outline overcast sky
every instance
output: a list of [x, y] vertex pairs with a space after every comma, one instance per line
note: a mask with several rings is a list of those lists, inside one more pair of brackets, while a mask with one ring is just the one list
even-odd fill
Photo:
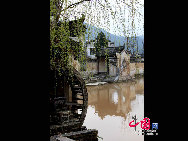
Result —
[[[113, 34], [124, 36], [131, 35], [135, 36], [135, 33], [137, 36], [144, 35], [144, 0], [93, 0], [90, 2], [84, 2], [73, 8], [71, 8], [66, 12], [70, 20], [74, 19], [75, 14], [78, 18], [82, 13], [86, 15], [86, 17], [85, 22], [91, 25], [102, 28], [109, 32]], [[68, 0], [68, 5], [72, 4], [73, 3], [81, 1], [82, 0]], [[131, 1], [134, 1], [134, 12], [132, 12], [131, 3]], [[133, 26], [132, 23], [133, 19], [134, 21]], [[73, 16], [69, 15], [72, 14]]]

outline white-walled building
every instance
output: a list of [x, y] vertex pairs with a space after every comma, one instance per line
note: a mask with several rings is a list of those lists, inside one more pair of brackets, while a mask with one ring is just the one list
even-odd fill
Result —
[[[97, 59], [95, 51], [95, 45], [94, 47], [95, 40], [89, 40], [91, 41], [86, 41], [86, 47], [87, 57], [91, 59]], [[114, 42], [109, 41], [108, 44], [108, 48], [112, 48], [110, 47], [114, 48], [115, 46]]]
[[115, 46], [114, 42], [109, 41], [108, 43], [108, 47], [115, 47]]
[[86, 43], [86, 47], [87, 57], [91, 59], [97, 59], [95, 51], [95, 45], [94, 47], [95, 40], [90, 40], [92, 41], [87, 41]]

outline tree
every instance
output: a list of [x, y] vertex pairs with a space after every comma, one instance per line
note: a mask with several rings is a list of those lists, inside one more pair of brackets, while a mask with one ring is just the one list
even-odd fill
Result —
[[106, 38], [105, 34], [101, 31], [98, 35], [96, 39], [96, 41], [94, 45], [95, 47], [96, 53], [98, 64], [98, 72], [99, 70], [99, 58], [100, 60], [101, 56], [105, 56], [105, 63], [107, 67], [107, 72], [109, 72], [109, 66], [108, 68], [109, 63], [108, 52], [107, 48], [108, 46], [108, 40]]
[[85, 15], [81, 15], [83, 16], [78, 20], [74, 21], [70, 21], [64, 16], [63, 11], [65, 14], [67, 10], [72, 8], [84, 2], [85, 1], [91, 1], [89, 0], [84, 0], [68, 5], [68, 4], [67, 0], [50, 0], [50, 66], [52, 70], [59, 68], [63, 68], [68, 67], [69, 61], [70, 63], [70, 57], [68, 56], [74, 55], [77, 59], [79, 54], [80, 56], [82, 51], [82, 46], [83, 46], [81, 42], [77, 42], [69, 38], [73, 36], [78, 38], [79, 41], [82, 33], [83, 34], [84, 34], [86, 27], [82, 24], [85, 19]]
[[107, 48], [108, 44], [108, 40], [106, 38], [105, 34], [101, 31], [98, 35], [96, 39], [96, 41], [94, 45], [96, 50], [96, 54], [97, 56], [101, 56], [102, 50], [106, 50], [104, 49]]
[[[100, 1], [96, 0], [75, 0], [75, 3], [70, 0], [50, 0], [50, 60], [51, 68], [55, 68], [58, 64], [61, 68], [66, 67], [69, 62], [69, 55], [79, 55], [80, 60], [84, 60], [84, 55], [82, 47], [82, 43], [71, 42], [70, 35], [72, 31], [69, 25], [69, 19], [70, 15], [76, 16], [75, 12], [76, 13], [80, 13], [74, 9], [82, 9], [81, 12], [85, 11], [84, 14], [87, 18], [87, 23], [96, 24], [94, 25], [98, 26], [103, 22], [100, 22], [101, 18], [105, 19], [104, 25], [108, 27], [110, 26], [110, 17], [113, 17], [116, 23], [116, 29], [117, 31], [121, 30], [119, 25], [122, 25], [125, 36], [129, 29], [126, 30], [125, 18], [125, 8], [130, 10], [129, 18], [128, 22], [131, 21], [132, 33], [131, 37], [136, 33], [134, 32], [135, 26], [134, 21], [136, 12], [142, 16], [136, 7], [137, 5], [144, 6], [139, 4], [138, 0], [130, 0], [130, 2], [126, 1], [116, 0], [117, 1], [103, 0]], [[84, 27], [83, 22], [74, 23], [79, 30], [75, 31], [76, 35], [78, 36], [84, 31]], [[100, 53], [100, 48], [102, 45], [105, 49], [107, 42], [100, 43], [100, 39], [97, 46], [96, 53]], [[100, 10], [97, 14], [98, 9], [102, 9], [102, 13]], [[118, 12], [122, 15], [116, 16]], [[104, 34], [101, 33], [101, 37], [102, 35], [104, 38]], [[115, 11], [113, 10], [115, 5]], [[105, 54], [109, 54], [106, 51]], [[78, 7], [81, 5], [83, 7]], [[95, 8], [92, 7], [95, 6]]]
[[[133, 37], [135, 27], [134, 22], [135, 16], [137, 13], [142, 16], [136, 7], [138, 6], [142, 6], [143, 7], [138, 1], [139, 0], [130, 0], [130, 2], [126, 1], [117, 0], [113, 2], [109, 0], [100, 0], [102, 1], [94, 0], [78, 0], [74, 3], [70, 0], [50, 0], [50, 16], [51, 14], [50, 23], [50, 51], [51, 55], [50, 60], [52, 66], [54, 66], [54, 63], [59, 62], [59, 64], [66, 64], [62, 62], [68, 62], [68, 60], [67, 56], [71, 55], [74, 51], [74, 48], [71, 48], [70, 39], [69, 40], [70, 35], [70, 31], [68, 19], [70, 15], [76, 15], [74, 14], [79, 12], [75, 11], [76, 8], [80, 9], [85, 8], [85, 9], [80, 11], [85, 11], [84, 13], [87, 18], [87, 20], [91, 22], [91, 25], [95, 20], [94, 24], [100, 24], [100, 17], [103, 17], [108, 25], [104, 25], [108, 27], [109, 27], [109, 23], [110, 17], [111, 15], [113, 17], [117, 25], [115, 26], [117, 26], [116, 30], [122, 30], [122, 29], [117, 28], [121, 26], [118, 25], [123, 25], [123, 30], [125, 34], [127, 33], [129, 29], [127, 30], [125, 29], [126, 27], [124, 16], [125, 14], [125, 9], [129, 9], [130, 11], [130, 18], [127, 22], [131, 21], [132, 33], [131, 37], [132, 35]], [[80, 51], [82, 51], [82, 49], [78, 45], [75, 50]], [[100, 9], [104, 12], [98, 11], [101, 13], [96, 13], [99, 8]], [[121, 14], [121, 16], [116, 16], [117, 12]], [[80, 24], [79, 22], [80, 27], [77, 28], [83, 27], [81, 22]], [[92, 6], [96, 5], [95, 6], [94, 10]], [[77, 8], [79, 7], [78, 6], [82, 5], [82, 7]], [[116, 10], [115, 12], [114, 10], [114, 5]], [[79, 30], [82, 32], [82, 28]], [[58, 57], [57, 56], [56, 58], [57, 54], [59, 54]], [[77, 54], [76, 52], [73, 54]], [[96, 12], [92, 11], [95, 10]], [[103, 24], [105, 23], [104, 21]]]

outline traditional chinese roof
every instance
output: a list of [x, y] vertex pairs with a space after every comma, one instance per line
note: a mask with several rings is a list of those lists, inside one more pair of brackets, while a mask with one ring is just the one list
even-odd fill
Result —
[[102, 48], [100, 52], [96, 54], [98, 55], [96, 56], [105, 57], [107, 53], [109, 57], [116, 57], [116, 53], [121, 53], [123, 51], [124, 47], [125, 46], [120, 46], [118, 47], [112, 47]]
[[144, 62], [143, 58], [144, 60], [144, 54], [133, 54], [130, 56], [130, 60], [133, 64], [133, 62]]

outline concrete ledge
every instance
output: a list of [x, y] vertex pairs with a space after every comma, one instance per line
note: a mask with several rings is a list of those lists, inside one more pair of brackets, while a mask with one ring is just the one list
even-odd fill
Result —
[[96, 82], [94, 83], [87, 83], [86, 86], [92, 86], [103, 85], [107, 83], [108, 82]]

